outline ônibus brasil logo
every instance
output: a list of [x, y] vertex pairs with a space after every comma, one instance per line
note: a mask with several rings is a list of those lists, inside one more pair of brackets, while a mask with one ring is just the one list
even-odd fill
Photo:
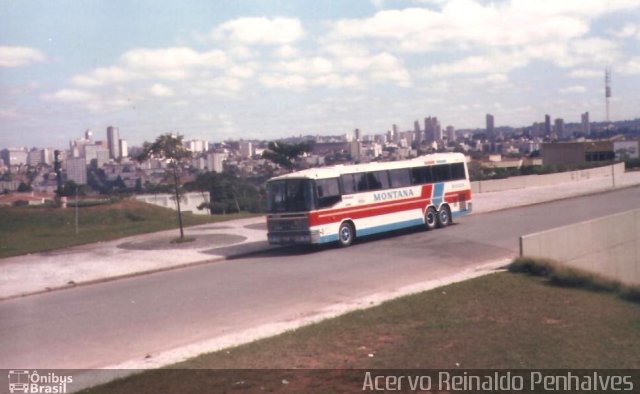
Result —
[[59, 375], [54, 372], [50, 372], [42, 375], [36, 371], [22, 370], [10, 370], [8, 374], [9, 388], [10, 393], [55, 393], [59, 394], [67, 392], [67, 384], [72, 383], [73, 379], [71, 375]]

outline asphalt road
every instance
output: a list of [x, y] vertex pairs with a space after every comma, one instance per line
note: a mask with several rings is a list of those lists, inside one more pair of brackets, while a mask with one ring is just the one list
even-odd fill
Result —
[[0, 302], [0, 368], [98, 368], [144, 357], [181, 346], [275, 321], [286, 321], [309, 315], [327, 306], [451, 274], [486, 261], [515, 256], [518, 252], [518, 236], [525, 234], [640, 207], [640, 187], [630, 189], [462, 218], [453, 226], [432, 232], [407, 231], [360, 241], [348, 249], [326, 248], [311, 252], [293, 249], [266, 252], [252, 257], [225, 261], [10, 300]]

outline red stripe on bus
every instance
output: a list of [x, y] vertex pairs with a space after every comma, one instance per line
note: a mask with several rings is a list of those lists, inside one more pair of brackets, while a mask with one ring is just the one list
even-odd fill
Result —
[[467, 201], [471, 200], [471, 190], [462, 190], [464, 191], [460, 191], [450, 192], [446, 193], [444, 198], [447, 203], [453, 203], [463, 201]]
[[[314, 226], [333, 223], [337, 223], [345, 219], [358, 219], [380, 215], [399, 212], [414, 209], [423, 209], [431, 203], [431, 196], [433, 189], [433, 184], [422, 186], [421, 196], [412, 198], [395, 200], [369, 204], [359, 205], [330, 210], [325, 210], [309, 213], [309, 222], [310, 226]], [[467, 201], [471, 199], [471, 190], [465, 190], [461, 191], [451, 192], [445, 194], [444, 198], [446, 202], [450, 203], [462, 201]]]
[[325, 211], [313, 212], [309, 214], [309, 222], [310, 226], [314, 226], [333, 223], [338, 223], [345, 219], [358, 219], [415, 209], [424, 209], [430, 202], [430, 200], [418, 199], [412, 199], [408, 201], [401, 200], [382, 205], [376, 204], [375, 206], [371, 204], [351, 207], [337, 211]]

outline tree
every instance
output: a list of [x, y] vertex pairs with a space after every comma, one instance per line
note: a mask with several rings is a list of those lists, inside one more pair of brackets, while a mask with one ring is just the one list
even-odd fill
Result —
[[30, 185], [23, 182], [21, 182], [18, 187], [17, 190], [19, 192], [29, 192], [33, 190], [31, 186]]
[[268, 146], [268, 150], [265, 150], [262, 157], [279, 165], [286, 168], [291, 171], [294, 167], [295, 160], [301, 155], [312, 151], [312, 147], [310, 143], [306, 142], [294, 144], [290, 144], [280, 141], [275, 142], [269, 142]]
[[157, 159], [167, 162], [167, 174], [172, 180], [174, 193], [177, 206], [177, 213], [180, 231], [180, 239], [184, 239], [184, 235], [182, 215], [180, 208], [180, 202], [181, 196], [179, 174], [182, 171], [185, 160], [191, 157], [191, 152], [186, 149], [183, 144], [183, 136], [168, 133], [160, 136], [152, 143], [145, 142], [142, 149], [142, 153], [136, 158], [140, 163], [152, 159]]

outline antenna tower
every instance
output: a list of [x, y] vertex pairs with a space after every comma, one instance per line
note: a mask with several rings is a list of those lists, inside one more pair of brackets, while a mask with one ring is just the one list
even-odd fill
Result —
[[605, 71], [605, 93], [606, 115], [606, 122], [609, 123], [610, 121], [610, 108], [611, 86], [611, 68], [606, 66]]

